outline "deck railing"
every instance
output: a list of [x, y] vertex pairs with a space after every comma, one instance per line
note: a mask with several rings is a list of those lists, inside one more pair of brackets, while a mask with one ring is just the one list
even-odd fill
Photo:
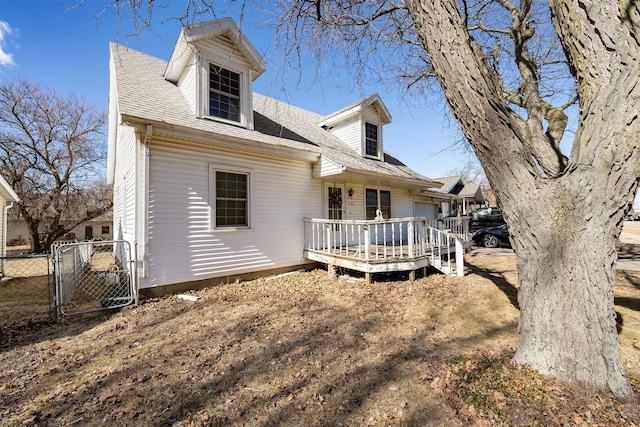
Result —
[[[305, 249], [309, 251], [366, 262], [378, 262], [395, 261], [405, 259], [409, 260], [430, 257], [434, 266], [444, 263], [448, 264], [449, 270], [452, 271], [452, 254], [462, 253], [462, 242], [467, 240], [468, 222], [456, 219], [442, 221], [416, 217], [384, 220], [347, 220], [305, 219]], [[463, 265], [461, 258], [456, 265]], [[454, 232], [459, 230], [460, 234]]]

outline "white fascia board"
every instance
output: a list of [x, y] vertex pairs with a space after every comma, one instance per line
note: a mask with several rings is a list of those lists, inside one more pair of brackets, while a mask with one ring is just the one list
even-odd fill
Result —
[[371, 105], [377, 104], [380, 117], [382, 124], [386, 124], [391, 123], [392, 119], [391, 115], [389, 111], [379, 95], [376, 93], [361, 101], [352, 107], [324, 119], [317, 124], [320, 126], [326, 126], [330, 127], [351, 118], [353, 116], [358, 115], [362, 111]]
[[110, 65], [110, 81], [108, 111], [108, 141], [107, 164], [107, 184], [113, 184], [115, 179], [116, 148], [118, 124], [119, 120], [117, 94], [117, 90], [113, 58], [111, 58]]
[[173, 83], [177, 83], [177, 82], [193, 52], [193, 47], [187, 42], [183, 27], [180, 32], [177, 40], [175, 44], [165, 70], [164, 77], [167, 80]]
[[437, 188], [439, 183], [428, 179], [422, 179], [406, 177], [397, 176], [388, 174], [384, 174], [371, 171], [367, 170], [355, 169], [351, 168], [343, 167], [343, 173], [348, 173], [372, 177], [377, 177], [382, 179], [396, 182], [401, 183], [405, 186], [425, 189], [430, 187]]
[[381, 119], [384, 125], [385, 124], [391, 123], [392, 119], [391, 114], [379, 95], [379, 94], [375, 93], [367, 98], [363, 103], [363, 109], [370, 105], [377, 104]]
[[20, 201], [18, 196], [15, 192], [9, 185], [1, 175], [0, 177], [0, 194], [3, 198], [4, 199], [9, 202], [16, 202]]
[[427, 188], [424, 189], [412, 190], [411, 194], [414, 196], [420, 196], [437, 198], [445, 200], [450, 200], [455, 199], [455, 195], [452, 195], [448, 193], [444, 193], [436, 191], [431, 191]]
[[238, 50], [251, 65], [254, 72], [252, 77], [254, 80], [266, 70], [266, 62], [247, 38], [240, 30], [234, 21], [230, 18], [224, 18], [219, 20], [211, 21], [200, 24], [182, 28], [175, 45], [165, 71], [165, 78], [171, 82], [176, 83], [193, 52], [194, 48], [192, 44], [199, 40], [208, 39], [213, 39], [221, 35], [229, 37], [233, 42], [237, 44]]
[[334, 116], [332, 116], [317, 123], [321, 127], [325, 126], [329, 126], [337, 124], [350, 118], [358, 114], [362, 109], [362, 105], [358, 105], [350, 109], [344, 111]]

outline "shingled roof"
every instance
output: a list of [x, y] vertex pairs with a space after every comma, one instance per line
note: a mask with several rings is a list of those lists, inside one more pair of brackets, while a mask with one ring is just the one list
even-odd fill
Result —
[[[164, 78], [167, 62], [112, 42], [111, 49], [113, 70], [116, 87], [117, 111], [125, 122], [150, 123], [154, 125], [154, 136], [157, 129], [183, 133], [186, 137], [190, 134], [209, 135], [200, 142], [223, 146], [225, 140], [231, 140], [246, 147], [247, 151], [260, 146], [303, 152], [318, 161], [322, 155], [347, 171], [378, 174], [391, 178], [416, 180], [423, 187], [438, 187], [442, 185], [414, 171], [386, 152], [383, 161], [361, 157], [331, 133], [317, 124], [326, 117], [263, 95], [253, 93], [254, 121], [254, 130], [197, 117], [178, 87]], [[109, 145], [115, 144], [115, 133], [110, 138]]]

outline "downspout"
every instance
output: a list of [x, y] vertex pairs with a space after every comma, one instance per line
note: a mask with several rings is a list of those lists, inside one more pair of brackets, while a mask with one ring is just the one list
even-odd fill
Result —
[[4, 258], [6, 255], [7, 226], [8, 222], [8, 210], [13, 206], [13, 202], [8, 202], [4, 204], [3, 211], [2, 232], [1, 252], [0, 255], [2, 257], [2, 261], [0, 267], [0, 272], [2, 277], [6, 277], [6, 259]]
[[147, 279], [148, 275], [149, 232], [149, 222], [148, 218], [149, 212], [149, 165], [150, 151], [149, 146], [153, 132], [153, 128], [151, 124], [147, 124], [147, 128], [144, 140], [144, 183], [143, 206], [143, 216], [142, 214], [143, 222], [143, 260], [142, 277]]

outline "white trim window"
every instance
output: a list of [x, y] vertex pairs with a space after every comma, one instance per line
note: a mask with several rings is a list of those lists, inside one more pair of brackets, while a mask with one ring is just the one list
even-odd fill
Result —
[[365, 191], [365, 216], [366, 220], [373, 220], [377, 218], [379, 213], [381, 213], [383, 218], [387, 219], [391, 218], [391, 190], [374, 189], [368, 188]]
[[379, 128], [378, 126], [374, 124], [369, 122], [365, 122], [365, 155], [372, 157], [379, 158], [380, 147]]
[[241, 122], [241, 74], [237, 72], [221, 67], [209, 62], [209, 94], [208, 115], [235, 122]]
[[211, 219], [212, 225], [212, 229], [222, 229], [226, 230], [247, 229], [251, 227], [251, 213], [252, 213], [251, 202], [252, 174], [250, 170], [216, 166], [218, 167], [210, 166], [210, 176], [212, 208]]

